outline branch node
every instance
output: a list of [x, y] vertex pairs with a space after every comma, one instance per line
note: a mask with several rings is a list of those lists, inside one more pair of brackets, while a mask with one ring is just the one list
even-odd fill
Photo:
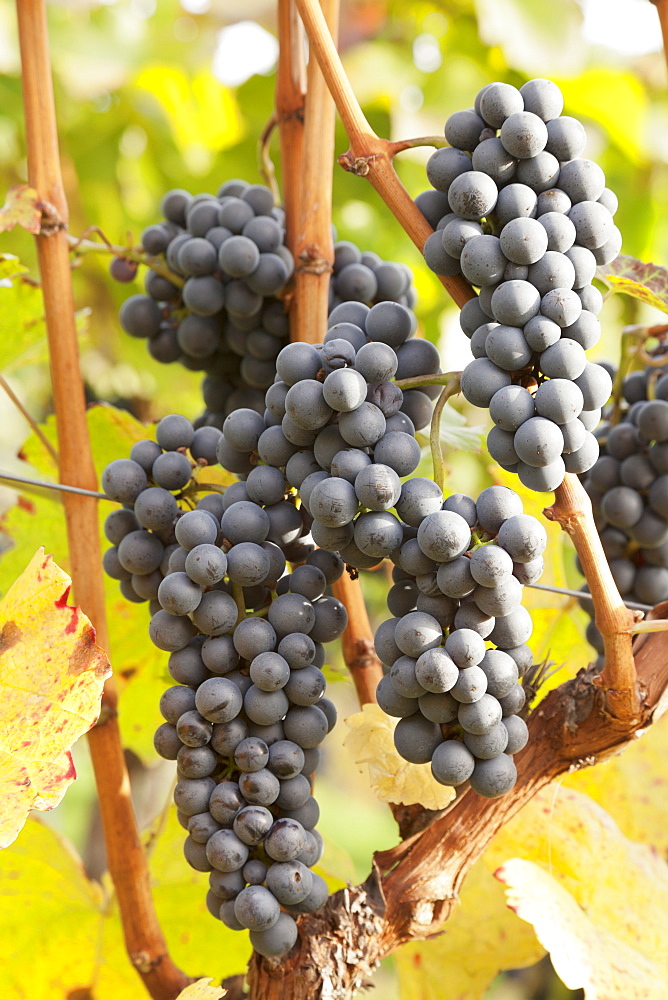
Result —
[[370, 164], [378, 158], [376, 153], [360, 156], [356, 156], [349, 150], [339, 156], [337, 162], [343, 169], [358, 176], [364, 177], [368, 175], [370, 170]]
[[41, 219], [39, 235], [48, 237], [68, 228], [56, 207], [46, 200], [41, 200], [36, 203], [36, 207], [41, 211]]
[[297, 258], [298, 262], [295, 267], [295, 272], [304, 272], [317, 275], [328, 274], [332, 272], [333, 268], [331, 260], [322, 255], [322, 250], [316, 243], [310, 243], [302, 249]]

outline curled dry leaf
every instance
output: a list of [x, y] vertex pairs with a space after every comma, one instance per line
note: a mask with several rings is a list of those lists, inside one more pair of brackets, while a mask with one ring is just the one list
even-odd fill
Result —
[[214, 987], [209, 984], [213, 981], [209, 978], [203, 978], [187, 986], [178, 996], [176, 1000], [220, 1000], [227, 995], [227, 991], [221, 987]]
[[39, 195], [35, 189], [25, 184], [13, 186], [8, 190], [4, 206], [0, 210], [0, 232], [11, 230], [14, 226], [19, 225], [31, 233], [36, 235], [40, 232], [42, 215], [42, 208], [39, 202]]
[[385, 715], [377, 704], [365, 704], [361, 711], [349, 717], [345, 721], [350, 730], [344, 742], [360, 769], [367, 765], [372, 789], [381, 801], [408, 805], [418, 803], [429, 809], [436, 810], [445, 808], [455, 797], [455, 789], [438, 784], [432, 776], [429, 764], [412, 764], [405, 761], [395, 749], [393, 735], [397, 720]]
[[0, 796], [3, 806], [0, 822], [0, 847], [4, 848], [13, 842], [24, 824], [30, 809], [50, 809], [57, 805], [76, 775], [70, 751], [72, 744], [95, 723], [98, 717], [104, 680], [111, 673], [106, 653], [96, 645], [94, 629], [80, 608], [67, 605], [71, 579], [40, 549], [0, 602]]

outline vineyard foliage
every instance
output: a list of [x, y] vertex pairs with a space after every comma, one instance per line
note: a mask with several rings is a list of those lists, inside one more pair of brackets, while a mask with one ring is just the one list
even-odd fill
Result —
[[[533, 964], [547, 951], [567, 988], [584, 988], [587, 1000], [662, 996], [668, 971], [665, 852], [668, 848], [668, 720], [663, 719], [623, 754], [601, 767], [584, 769], [547, 788], [499, 833], [464, 884], [458, 909], [441, 937], [404, 946], [379, 981], [388, 1000], [438, 1000], [447, 975], [449, 1000], [481, 1000], [499, 971]], [[54, 807], [71, 779], [62, 757], [96, 718], [107, 660], [93, 646], [83, 667], [81, 644], [91, 640], [82, 617], [61, 645], [57, 633], [75, 612], [62, 604], [69, 566], [63, 506], [46, 490], [19, 493], [0, 485], [3, 553], [0, 557], [0, 623], [23, 623], [30, 640], [13, 647], [11, 672], [5, 668], [5, 630], [0, 648], [0, 697], [0, 732], [27, 715], [42, 735], [35, 753], [17, 753], [17, 740], [0, 746], [3, 782], [28, 771], [33, 784], [1, 827], [0, 892], [9, 901], [0, 918], [0, 937], [9, 943], [0, 973], [2, 998], [78, 997], [144, 999], [144, 990], [126, 957], [117, 905], [106, 873], [92, 881], [83, 868], [100, 855], [89, 834], [94, 792], [84, 740], [73, 748], [78, 778], [56, 812], [23, 821], [29, 807]], [[256, 141], [271, 112], [275, 74], [258, 74], [237, 86], [222, 85], [211, 71], [220, 31], [235, 17], [235, 4], [221, 1], [199, 14], [194, 3], [121, 1], [109, 4], [60, 3], [50, 7], [56, 93], [71, 233], [78, 236], [95, 226], [115, 245], [133, 241], [156, 216], [160, 193], [174, 186], [209, 192], [230, 176], [257, 179]], [[395, 138], [440, 132], [444, 119], [493, 78], [520, 86], [529, 75], [551, 76], [565, 93], [566, 112], [585, 121], [591, 150], [618, 194], [625, 255], [645, 261], [668, 261], [668, 222], [662, 208], [668, 189], [667, 105], [664, 58], [658, 50], [637, 59], [592, 43], [584, 35], [580, 5], [573, 0], [538, 5], [532, 0], [456, 0], [410, 3], [345, 4], [341, 46], [352, 83], [377, 133]], [[212, 925], [204, 903], [206, 876], [187, 869], [181, 857], [182, 831], [169, 804], [171, 772], [152, 750], [160, 695], [169, 681], [166, 656], [148, 642], [146, 608], [123, 600], [114, 581], [106, 580], [109, 656], [120, 692], [119, 717], [125, 748], [152, 772], [154, 788], [145, 834], [157, 911], [174, 961], [192, 975], [219, 978], [244, 971], [250, 952], [246, 936]], [[397, 836], [386, 802], [415, 802], [442, 809], [452, 795], [395, 754], [388, 719], [372, 706], [360, 713], [339, 654], [327, 667], [330, 692], [347, 724], [334, 731], [319, 784], [326, 852], [321, 873], [333, 890], [368, 873], [373, 850], [392, 846]], [[143, 425], [175, 410], [195, 417], [199, 411], [199, 376], [147, 360], [144, 345], [122, 334], [116, 316], [120, 301], [143, 284], [119, 286], [109, 279], [105, 254], [80, 253], [74, 275], [83, 373], [91, 403], [88, 419], [97, 473], [154, 430]], [[39, 421], [41, 437], [0, 396], [0, 468], [53, 481], [58, 471], [43, 439], [58, 447], [51, 409], [44, 323], [31, 235], [6, 214], [0, 239], [0, 370]], [[461, 369], [468, 359], [455, 308], [373, 191], [360, 179], [337, 169], [334, 180], [334, 222], [340, 237], [414, 268], [421, 332], [441, 348], [443, 370]], [[538, 698], [586, 665], [593, 654], [583, 635], [588, 617], [573, 599], [528, 590], [527, 603], [534, 619], [533, 658], [554, 665]], [[523, 489], [480, 448], [480, 413], [459, 399], [443, 426], [449, 490], [474, 493], [495, 481], [519, 491], [526, 513], [541, 517], [542, 498]], [[620, 257], [610, 284], [632, 296], [611, 296], [602, 313], [604, 335], [593, 360], [616, 359], [622, 325], [660, 323], [667, 307], [665, 274]], [[0, 0], [0, 191], [25, 182], [25, 146], [13, 4]], [[579, 588], [572, 547], [558, 526], [541, 518], [548, 534], [544, 583]], [[403, 156], [397, 168], [413, 196], [426, 188], [423, 150]], [[366, 575], [364, 586], [372, 620], [382, 621], [387, 583], [383, 570]], [[65, 704], [76, 717], [57, 737], [39, 717], [47, 697]], [[72, 676], [40, 652], [47, 634], [59, 657], [77, 660], [81, 690], [72, 705]], [[27, 677], [43, 705], [16, 708], [17, 672]], [[221, 993], [202, 980], [182, 994], [184, 1000], [212, 1000]], [[273, 4], [259, 3], [252, 12], [273, 33]], [[431, 475], [427, 453], [415, 475]], [[633, 280], [649, 286], [634, 297]], [[347, 147], [339, 127], [337, 153]]]

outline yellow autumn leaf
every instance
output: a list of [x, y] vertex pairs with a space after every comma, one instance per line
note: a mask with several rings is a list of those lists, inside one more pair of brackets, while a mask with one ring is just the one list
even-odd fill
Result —
[[76, 775], [70, 752], [71, 745], [96, 722], [98, 717], [103, 684], [111, 670], [106, 655], [95, 643], [95, 631], [81, 609], [66, 604], [72, 581], [40, 547], [26, 569], [0, 601], [0, 796], [3, 806], [0, 822], [0, 848], [11, 844], [23, 826], [30, 809], [50, 809], [57, 805]]
[[203, 978], [191, 984], [178, 994], [177, 1000], [222, 1000], [226, 995], [228, 991], [220, 987], [216, 987], [209, 985], [212, 981], [210, 978]]
[[[563, 983], [571, 990], [584, 989], [586, 1000], [665, 1000], [668, 977], [668, 953], [665, 942], [668, 931], [668, 914], [665, 903], [668, 892], [668, 870], [664, 862], [647, 852], [653, 863], [621, 869], [624, 884], [618, 886], [616, 898], [606, 898], [606, 909], [584, 907], [579, 899], [562, 887], [556, 879], [531, 862], [518, 859], [509, 860], [496, 874], [508, 889], [508, 903], [518, 916], [532, 924], [540, 941], [550, 953], [552, 964]], [[634, 902], [643, 906], [631, 915], [626, 894], [627, 881], [634, 879], [643, 882], [642, 894], [635, 885]], [[611, 926], [606, 926], [602, 918], [609, 914]], [[601, 874], [592, 871], [592, 882]], [[660, 946], [657, 952], [650, 941]], [[636, 845], [638, 852], [647, 850]], [[662, 935], [655, 933], [660, 927]]]
[[603, 763], [574, 772], [564, 777], [564, 784], [591, 797], [610, 813], [626, 837], [652, 846], [663, 854], [668, 854], [668, 771], [665, 766], [668, 755], [668, 713], [653, 724], [620, 753]]
[[[87, 878], [82, 863], [69, 844], [43, 822], [31, 817], [15, 842], [0, 854], [0, 940], [3, 944], [0, 966], [0, 997], [4, 1000], [74, 1000], [78, 997], [100, 1000], [147, 1000], [147, 991], [127, 955], [118, 907], [108, 873], [98, 882]], [[176, 817], [176, 809], [171, 806], [164, 828], [158, 821], [143, 838], [150, 845], [149, 864], [152, 893], [159, 922], [167, 939], [168, 951], [178, 967], [200, 975], [220, 975], [222, 955], [226, 976], [243, 972], [251, 953], [248, 934], [231, 931], [212, 917], [206, 906], [208, 875], [187, 868], [182, 852], [185, 834]]]
[[[501, 878], [513, 887], [512, 906], [534, 924], [540, 941], [550, 950], [560, 976], [566, 984], [585, 988], [587, 1000], [651, 1000], [665, 998], [665, 985], [668, 980], [668, 866], [654, 850], [626, 839], [610, 815], [589, 797], [555, 782], [539, 792], [495, 837], [484, 856], [485, 864], [493, 870], [501, 869]], [[615, 967], [613, 980], [609, 980], [610, 955], [616, 951], [630, 975]], [[578, 935], [586, 936], [586, 949], [576, 949], [574, 942]], [[570, 919], [579, 912], [582, 918], [574, 929]], [[515, 861], [530, 862], [530, 868], [518, 866]], [[661, 982], [663, 992], [655, 992], [656, 982]]]
[[447, 975], [447, 1000], [480, 1000], [489, 984], [499, 971], [534, 964], [545, 954], [533, 930], [508, 908], [503, 889], [480, 860], [473, 867], [467, 876], [460, 894], [458, 907], [437, 938], [405, 945], [396, 952], [394, 957], [400, 980], [402, 1000], [444, 1000], [444, 979]]
[[345, 721], [350, 730], [344, 741], [361, 771], [367, 765], [372, 790], [381, 801], [408, 805], [418, 803], [429, 809], [444, 809], [455, 796], [454, 789], [441, 785], [432, 777], [430, 764], [414, 764], [406, 762], [398, 753], [394, 746], [393, 733], [398, 720], [385, 715], [377, 704], [368, 704], [363, 706], [361, 711], [348, 717]]

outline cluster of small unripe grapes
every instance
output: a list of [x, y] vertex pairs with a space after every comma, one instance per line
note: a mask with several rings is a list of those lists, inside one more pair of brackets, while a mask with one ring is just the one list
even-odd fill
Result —
[[[181, 188], [167, 192], [162, 201], [163, 220], [146, 228], [141, 236], [143, 249], [154, 259], [155, 269], [148, 268], [144, 294], [133, 295], [123, 303], [120, 313], [121, 325], [130, 335], [147, 339], [150, 356], [163, 363], [179, 362], [189, 370], [205, 372], [202, 389], [206, 411], [195, 423], [221, 426], [226, 415], [241, 406], [264, 410], [264, 393], [274, 380], [276, 357], [288, 339], [289, 327], [282, 297], [295, 265], [285, 243], [284, 214], [267, 187], [235, 179], [224, 183], [216, 194], [192, 195]], [[354, 300], [371, 303], [388, 300], [413, 305], [412, 272], [402, 264], [382, 261], [375, 253], [363, 253], [348, 240], [336, 243], [330, 292], [330, 309], [343, 301]], [[163, 268], [182, 281], [178, 285], [165, 276]]]
[[[620, 594], [624, 598], [653, 606], [668, 598], [668, 375], [660, 366], [631, 372], [622, 381], [622, 398], [625, 405], [616, 423], [606, 420], [599, 429], [601, 455], [583, 481], [591, 500], [603, 547]], [[599, 654], [604, 652], [600, 634], [592, 621], [587, 629], [587, 637]], [[591, 614], [592, 606], [587, 602], [582, 605]], [[613, 418], [613, 410], [605, 416]]]
[[279, 956], [290, 950], [298, 934], [292, 914], [311, 912], [322, 906], [328, 895], [325, 881], [310, 869], [321, 857], [322, 841], [315, 828], [320, 813], [310, 785], [320, 757], [319, 746], [336, 721], [335, 708], [325, 695], [324, 644], [340, 636], [348, 621], [344, 605], [324, 592], [344, 571], [337, 554], [307, 546], [306, 562], [286, 575], [286, 553], [308, 529], [281, 473], [273, 467], [258, 466], [245, 482], [230, 485], [223, 494], [208, 491], [199, 499], [197, 472], [214, 464], [223, 432], [209, 425], [196, 429], [185, 417], [170, 415], [157, 424], [156, 441], [144, 440], [133, 445], [129, 459], [116, 459], [103, 471], [102, 484], [107, 495], [123, 505], [106, 519], [105, 532], [112, 546], [105, 554], [104, 567], [130, 601], [151, 601], [150, 639], [170, 655], [168, 669], [175, 684], [164, 692], [159, 708], [165, 720], [155, 734], [155, 748], [162, 757], [176, 761], [178, 779], [174, 795], [180, 821], [188, 833], [184, 850], [189, 865], [210, 875], [209, 910], [232, 929], [250, 929], [253, 947], [264, 956]]
[[410, 523], [411, 512], [440, 490], [429, 480], [412, 478], [401, 484], [417, 468], [422, 453], [414, 433], [430, 421], [433, 404], [429, 394], [420, 390], [402, 391], [392, 379], [439, 372], [439, 353], [429, 341], [413, 338], [417, 322], [411, 310], [397, 302], [383, 302], [370, 307], [356, 301], [338, 305], [329, 316], [330, 326], [322, 344], [293, 343], [285, 346], [276, 359], [277, 380], [266, 392], [264, 417], [247, 408], [234, 411], [226, 419], [217, 457], [223, 467], [247, 477], [247, 487], [255, 475], [273, 476], [298, 490], [303, 511], [310, 515], [312, 541], [322, 548], [338, 551], [346, 564], [359, 569], [371, 568], [401, 545], [404, 531], [400, 518]]
[[542, 572], [546, 533], [536, 518], [523, 514], [519, 495], [504, 486], [485, 488], [476, 501], [463, 494], [454, 494], [434, 508], [432, 501], [411, 523], [417, 528], [393, 557], [395, 583], [388, 596], [388, 607], [394, 617], [383, 622], [375, 634], [376, 653], [389, 670], [377, 687], [377, 701], [386, 714], [399, 718], [394, 734], [395, 748], [409, 763], [431, 763], [432, 776], [443, 785], [457, 786], [468, 780], [475, 791], [488, 798], [503, 795], [513, 787], [517, 776], [513, 756], [527, 744], [528, 730], [519, 714], [526, 700], [520, 679], [533, 661], [528, 643], [532, 630], [531, 614], [521, 605], [523, 584], [536, 582]]
[[422, 194], [416, 201], [436, 230], [424, 246], [425, 261], [439, 275], [461, 274], [481, 292], [461, 310], [461, 327], [470, 338], [474, 359], [462, 373], [462, 392], [469, 402], [489, 410], [495, 425], [487, 436], [490, 455], [505, 469], [515, 472], [526, 487], [543, 493], [559, 487], [566, 472], [581, 474], [591, 468], [599, 455], [594, 431], [612, 387], [607, 370], [587, 360], [586, 352], [599, 341], [602, 296], [592, 283], [597, 266], [608, 264], [620, 253], [621, 235], [613, 220], [618, 198], [606, 187], [604, 173], [595, 162], [581, 157], [587, 137], [579, 120], [561, 114], [564, 102], [559, 88], [549, 80], [533, 79], [518, 89], [504, 83], [490, 83], [477, 94], [474, 108], [453, 113], [444, 125], [449, 147], [435, 151], [426, 168], [434, 191]]

